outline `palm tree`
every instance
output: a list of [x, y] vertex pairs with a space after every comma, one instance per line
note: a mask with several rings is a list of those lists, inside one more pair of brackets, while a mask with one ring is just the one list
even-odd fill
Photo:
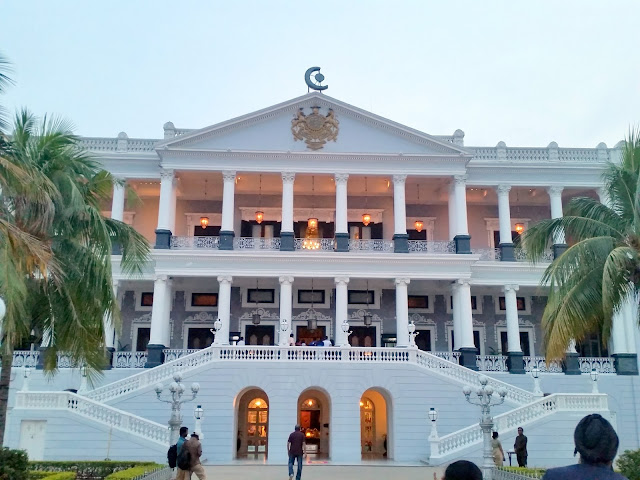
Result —
[[[140, 271], [148, 259], [149, 243], [129, 225], [102, 216], [100, 206], [109, 199], [115, 179], [80, 149], [69, 125], [63, 121], [45, 118], [41, 121], [25, 110], [16, 116], [14, 129], [0, 167], [0, 222], [8, 228], [0, 232], [0, 295], [4, 297], [8, 307], [3, 326], [3, 365], [0, 381], [0, 439], [4, 433], [10, 367], [13, 349], [28, 338], [32, 329], [42, 334], [48, 344], [44, 360], [45, 371], [52, 373], [57, 369], [57, 352], [66, 352], [75, 364], [84, 365], [90, 378], [94, 378], [105, 363], [103, 318], [110, 315], [115, 324], [119, 323], [119, 311], [112, 288], [111, 254], [113, 242], [121, 246], [122, 254], [121, 269], [132, 274]], [[35, 241], [44, 250], [16, 248], [14, 237]]]
[[590, 334], [599, 332], [605, 345], [611, 335], [613, 315], [631, 295], [637, 294], [640, 284], [640, 129], [631, 131], [623, 146], [621, 163], [609, 163], [603, 176], [604, 192], [607, 199], [603, 204], [591, 198], [582, 197], [571, 199], [563, 218], [542, 221], [529, 229], [524, 235], [523, 244], [531, 260], [535, 262], [542, 260], [544, 252], [556, 234], [564, 231], [571, 246], [545, 270], [541, 284], [549, 287], [549, 296], [542, 320], [546, 347], [547, 360], [562, 359], [571, 340], [580, 341]]

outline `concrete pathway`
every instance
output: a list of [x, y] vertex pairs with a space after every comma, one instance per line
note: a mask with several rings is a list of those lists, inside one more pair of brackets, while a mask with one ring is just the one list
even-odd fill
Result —
[[[383, 465], [344, 466], [308, 464], [303, 466], [302, 480], [344, 480], [356, 479], [361, 480], [390, 480], [394, 479], [403, 480], [441, 480], [443, 472], [442, 468], [419, 466], [394, 465], [387, 462]], [[204, 466], [209, 480], [288, 480], [287, 465], [278, 466], [266, 465], [245, 465]], [[191, 480], [196, 480], [197, 476], [193, 475]], [[296, 470], [294, 466], [294, 475]]]

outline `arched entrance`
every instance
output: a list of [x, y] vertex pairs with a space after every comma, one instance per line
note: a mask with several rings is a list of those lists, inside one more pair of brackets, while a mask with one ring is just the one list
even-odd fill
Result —
[[308, 389], [301, 394], [298, 400], [298, 422], [306, 438], [306, 453], [312, 458], [329, 458], [330, 454], [329, 449], [329, 435], [330, 427], [329, 423], [330, 415], [330, 405], [328, 395], [324, 392], [318, 389]]
[[265, 392], [260, 389], [252, 389], [242, 394], [238, 403], [238, 414], [237, 418], [238, 426], [236, 450], [236, 458], [261, 459], [266, 459], [268, 455], [269, 408], [269, 401]]
[[361, 449], [363, 460], [368, 460], [392, 458], [389, 434], [390, 417], [389, 404], [384, 394], [375, 389], [370, 389], [365, 391], [360, 400]]

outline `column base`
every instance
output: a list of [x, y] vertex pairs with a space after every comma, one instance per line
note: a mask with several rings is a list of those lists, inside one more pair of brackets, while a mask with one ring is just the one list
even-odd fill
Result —
[[294, 246], [295, 242], [294, 241], [294, 232], [281, 232], [280, 235], [281, 242], [280, 251], [294, 251], [295, 247]]
[[460, 348], [458, 351], [461, 353], [460, 357], [459, 364], [472, 370], [478, 371], [477, 360], [477, 348]]
[[523, 352], [508, 352], [507, 355], [508, 356], [507, 361], [507, 366], [509, 373], [514, 374], [525, 374]]
[[340, 252], [349, 252], [349, 234], [343, 232], [341, 233], [335, 233], [335, 251]]
[[47, 353], [48, 348], [46, 347], [39, 347], [38, 349], [39, 353], [38, 362], [37, 360], [36, 366], [36, 370], [43, 370], [44, 368], [44, 363], [45, 357]]
[[170, 240], [172, 233], [170, 230], [158, 229], [155, 231], [156, 237], [155, 249], [170, 249]]
[[501, 261], [506, 261], [515, 262], [515, 251], [514, 253], [515, 248], [513, 243], [501, 243], [499, 245], [501, 256]]
[[408, 253], [408, 234], [393, 234], [394, 248], [394, 253]]
[[620, 354], [613, 354], [612, 357], [614, 357], [614, 364], [616, 371], [616, 375], [639, 375], [638, 369], [638, 365], [637, 354], [622, 353]]
[[567, 375], [580, 375], [581, 373], [578, 357], [579, 357], [578, 353], [567, 353], [564, 360], [563, 365], [563, 372]]
[[113, 361], [113, 356], [116, 348], [110, 347], [106, 348], [105, 357], [105, 364], [103, 368], [103, 370], [110, 370], [112, 369]]
[[568, 246], [567, 244], [553, 244], [552, 248], [554, 260], [560, 256], [567, 250]]
[[147, 347], [148, 356], [147, 354], [147, 361], [144, 368], [152, 368], [161, 365], [164, 361], [164, 355], [163, 351], [166, 347], [163, 345], [153, 344], [149, 344]]
[[470, 246], [470, 235], [455, 235], [454, 239], [456, 250], [456, 254], [471, 254], [472, 252]]
[[235, 235], [233, 231], [219, 231], [219, 250], [233, 250], [233, 240]]

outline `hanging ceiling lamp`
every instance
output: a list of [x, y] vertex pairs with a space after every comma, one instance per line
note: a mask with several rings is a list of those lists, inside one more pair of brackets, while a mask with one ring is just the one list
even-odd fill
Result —
[[[419, 219], [414, 222], [414, 227], [417, 232], [421, 232], [424, 226], [424, 224], [422, 220]], [[420, 187], [418, 183], [417, 188], [417, 201], [419, 205], [420, 197]]]
[[[362, 222], [364, 226], [368, 226], [370, 224], [371, 220], [371, 215], [368, 213], [364, 213], [362, 216]], [[367, 177], [365, 177], [365, 212], [367, 211], [368, 197], [368, 192]]]
[[256, 292], [255, 303], [256, 309], [254, 313], [252, 315], [252, 323], [255, 325], [259, 325], [261, 321], [261, 316], [258, 312], [258, 304], [259, 288], [258, 284], [259, 280], [257, 277], [256, 282]]
[[[209, 224], [209, 218], [206, 216], [202, 216], [200, 219], [200, 224], [202, 228], [202, 229], [206, 229]], [[205, 179], [204, 183], [204, 194], [205, 200], [206, 202], [207, 192], [207, 179]]]
[[264, 212], [260, 209], [261, 203], [261, 185], [262, 175], [260, 175], [259, 179], [259, 196], [258, 209], [255, 213], [255, 217], [257, 224], [261, 224], [264, 219]]
[[366, 310], [363, 316], [363, 321], [365, 326], [371, 326], [372, 324], [372, 316], [369, 310], [369, 296], [368, 281], [367, 279], [366, 286]]
[[317, 327], [317, 321], [314, 308], [314, 296], [313, 277], [311, 280], [311, 307], [309, 313], [308, 311], [307, 326], [308, 330], [315, 330]]
[[317, 250], [320, 248], [321, 244], [319, 240], [319, 228], [318, 230], [319, 223], [318, 218], [314, 216], [315, 198], [314, 191], [315, 193], [315, 181], [313, 176], [312, 179], [312, 213], [307, 222], [307, 228], [304, 241], [303, 239], [302, 248], [304, 249], [313, 250]]
[[515, 230], [518, 234], [522, 234], [523, 233], [525, 228], [524, 224], [519, 222], [515, 224]]
[[[524, 232], [525, 228], [525, 224], [521, 222], [517, 222], [515, 225], [515, 231], [520, 235]], [[519, 191], [517, 189], [516, 191], [516, 213], [517, 217], [521, 217], [520, 216]]]

